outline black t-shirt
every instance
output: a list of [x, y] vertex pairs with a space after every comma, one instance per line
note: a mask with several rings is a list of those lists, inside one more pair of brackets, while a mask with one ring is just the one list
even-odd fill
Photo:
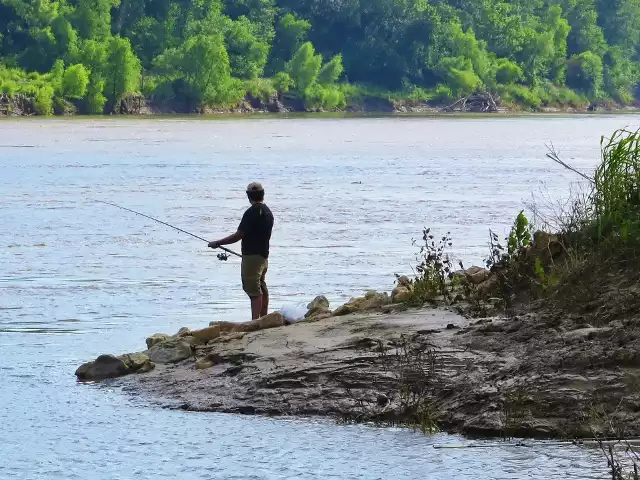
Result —
[[269, 246], [274, 220], [271, 210], [264, 203], [258, 203], [251, 206], [244, 214], [238, 229], [244, 233], [241, 249], [243, 255], [260, 255], [267, 259], [269, 255]]

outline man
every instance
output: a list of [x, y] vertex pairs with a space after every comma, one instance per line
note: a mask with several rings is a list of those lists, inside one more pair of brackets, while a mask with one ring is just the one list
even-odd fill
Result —
[[259, 318], [267, 314], [268, 310], [269, 295], [265, 279], [267, 271], [270, 241], [274, 220], [272, 212], [264, 202], [264, 189], [260, 183], [255, 182], [248, 185], [246, 192], [251, 205], [245, 212], [236, 232], [220, 240], [210, 242], [208, 246], [215, 249], [221, 246], [235, 243], [242, 239], [241, 249], [242, 255], [241, 277], [243, 289], [250, 298], [251, 304], [252, 320]]

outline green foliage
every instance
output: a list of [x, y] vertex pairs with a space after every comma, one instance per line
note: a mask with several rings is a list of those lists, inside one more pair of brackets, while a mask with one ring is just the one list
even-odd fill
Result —
[[62, 80], [62, 84], [63, 94], [65, 98], [76, 99], [81, 99], [86, 95], [89, 82], [89, 73], [83, 64], [77, 64], [69, 67], [65, 70]]
[[602, 161], [596, 170], [593, 179], [593, 189], [591, 198], [597, 229], [598, 236], [619, 245], [639, 244], [640, 224], [640, 131], [633, 132], [625, 130], [618, 130], [608, 139], [602, 138]]
[[220, 105], [236, 103], [244, 93], [241, 82], [231, 77], [229, 59], [222, 35], [218, 34], [206, 35], [200, 34], [189, 38], [182, 46], [169, 49], [155, 59], [154, 64], [157, 70], [173, 83], [173, 93], [184, 98], [193, 108], [202, 105]]
[[42, 85], [35, 90], [34, 101], [34, 106], [37, 114], [42, 115], [49, 115], [53, 114], [53, 110], [54, 90], [50, 85]]
[[317, 82], [322, 85], [329, 85], [335, 83], [339, 78], [343, 72], [342, 55], [339, 54], [335, 56], [327, 63], [323, 65], [318, 74], [317, 78]]
[[529, 226], [529, 222], [523, 211], [521, 211], [514, 222], [508, 238], [507, 247], [507, 251], [508, 255], [513, 256], [524, 247], [528, 246], [531, 241], [531, 234]]
[[322, 64], [322, 59], [321, 55], [316, 55], [315, 50], [311, 42], [305, 42], [298, 50], [287, 64], [286, 69], [294, 83], [295, 88], [300, 92], [304, 92], [317, 80]]
[[287, 93], [294, 84], [293, 80], [289, 74], [285, 72], [278, 72], [272, 79], [272, 83], [277, 92], [282, 93]]
[[273, 98], [277, 93], [277, 89], [271, 81], [264, 79], [253, 79], [245, 82], [245, 85], [247, 93], [254, 97], [259, 99], [264, 102], [268, 101], [268, 100]]
[[523, 79], [523, 72], [520, 66], [514, 62], [504, 58], [496, 60], [495, 67], [495, 79], [497, 83], [505, 85], [511, 85]]
[[[139, 91], [142, 68], [150, 80], [142, 85], [145, 96], [187, 103], [190, 109], [210, 105], [230, 105], [242, 98], [244, 81], [268, 77], [279, 92], [290, 91], [313, 108], [341, 108], [346, 99], [372, 94], [381, 98], [447, 103], [481, 88], [499, 94], [504, 101], [533, 109], [546, 105], [583, 106], [586, 98], [592, 101], [612, 100], [626, 104], [634, 102], [640, 79], [640, 2], [636, 0], [394, 0], [327, 2], [320, 0], [37, 0], [0, 0], [0, 63], [23, 70], [20, 78], [2, 79], [2, 91], [35, 95], [44, 83], [54, 90], [54, 104], [73, 99], [84, 113], [111, 111], [124, 95]], [[350, 92], [345, 85], [350, 82], [360, 85]], [[68, 74], [60, 65], [74, 67]]]
[[601, 57], [591, 52], [587, 51], [580, 54], [572, 58], [567, 81], [568, 85], [587, 94], [592, 99], [596, 99], [601, 96], [604, 83], [603, 74], [603, 65]]
[[334, 86], [325, 86], [318, 83], [314, 83], [304, 91], [303, 96], [307, 109], [312, 110], [325, 110], [329, 111], [343, 108], [346, 104], [344, 93], [341, 90]]
[[107, 69], [105, 73], [106, 85], [106, 96], [109, 103], [114, 107], [125, 94], [137, 92], [139, 86], [141, 70], [140, 61], [134, 53], [129, 40], [118, 37], [113, 37], [109, 44], [107, 56]]
[[230, 26], [226, 33], [225, 38], [230, 61], [231, 71], [233, 75], [239, 78], [253, 79], [263, 74], [269, 50], [269, 45], [264, 42], [260, 41], [254, 33], [255, 27], [246, 17], [241, 17], [236, 21], [230, 22]]
[[411, 297], [408, 303], [414, 305], [421, 305], [427, 302], [433, 302], [439, 297], [449, 303], [453, 303], [455, 290], [458, 285], [455, 281], [452, 256], [448, 252], [452, 245], [450, 233], [438, 238], [432, 233], [430, 228], [424, 228], [422, 240], [417, 258], [416, 275], [411, 287]]

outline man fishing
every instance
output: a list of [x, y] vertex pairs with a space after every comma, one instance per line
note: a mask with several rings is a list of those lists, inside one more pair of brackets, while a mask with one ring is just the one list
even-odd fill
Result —
[[268, 314], [269, 295], [265, 279], [268, 267], [268, 261], [270, 241], [274, 220], [271, 210], [264, 202], [264, 189], [260, 183], [254, 182], [248, 185], [246, 193], [251, 204], [244, 214], [236, 232], [220, 240], [209, 242], [208, 246], [214, 249], [237, 242], [242, 239], [241, 250], [242, 255], [241, 272], [241, 277], [243, 289], [250, 298], [251, 306], [252, 320]]

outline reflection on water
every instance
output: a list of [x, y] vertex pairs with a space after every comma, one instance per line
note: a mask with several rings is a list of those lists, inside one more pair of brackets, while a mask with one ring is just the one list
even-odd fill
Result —
[[402, 430], [337, 425], [323, 421], [263, 419], [165, 410], [130, 397], [114, 384], [77, 385], [73, 373], [78, 364], [97, 355], [142, 349], [149, 334], [205, 325], [212, 320], [245, 320], [249, 305], [239, 286], [238, 260], [219, 262], [205, 244], [146, 219], [93, 201], [112, 201], [162, 219], [209, 239], [232, 232], [246, 206], [243, 189], [251, 181], [262, 180], [276, 218], [269, 277], [273, 308], [304, 302], [323, 293], [335, 304], [370, 288], [391, 289], [394, 273], [408, 273], [415, 256], [411, 243], [427, 225], [437, 232], [451, 232], [456, 255], [468, 263], [480, 263], [486, 251], [488, 228], [504, 232], [531, 193], [542, 189], [554, 198], [563, 194], [574, 177], [544, 159], [545, 144], [552, 141], [568, 162], [585, 171], [597, 160], [599, 136], [638, 121], [633, 116], [515, 118], [418, 118], [218, 120], [149, 119], [16, 120], [0, 122], [0, 223], [3, 227], [0, 257], [0, 478], [32, 479], [174, 479], [314, 479], [463, 478], [502, 479], [601, 478], [606, 466], [597, 452], [576, 447], [552, 447], [434, 450], [433, 444], [461, 441], [445, 435], [429, 437]]

